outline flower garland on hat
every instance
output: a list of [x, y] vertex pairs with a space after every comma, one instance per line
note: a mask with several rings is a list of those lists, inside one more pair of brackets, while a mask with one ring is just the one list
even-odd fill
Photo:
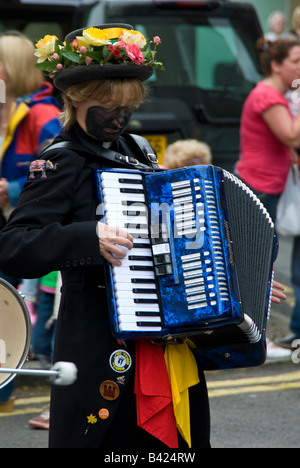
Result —
[[[82, 36], [77, 36], [71, 43], [60, 45], [57, 37], [53, 35], [47, 35], [38, 41], [36, 45], [35, 55], [37, 58], [37, 67], [43, 71], [48, 72], [53, 79], [56, 73], [64, 69], [84, 65], [88, 66], [92, 64], [103, 66], [107, 64], [128, 65], [132, 64], [142, 66], [146, 66], [163, 70], [164, 68], [161, 62], [156, 60], [156, 50], [161, 41], [158, 36], [154, 37], [152, 41], [148, 40], [138, 31], [121, 28], [113, 28], [101, 29], [94, 27], [82, 31]], [[154, 44], [153, 50], [150, 49], [150, 44]]]

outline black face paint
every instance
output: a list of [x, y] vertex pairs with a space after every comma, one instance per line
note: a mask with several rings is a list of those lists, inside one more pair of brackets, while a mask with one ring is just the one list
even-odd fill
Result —
[[105, 108], [100, 106], [93, 106], [88, 109], [86, 117], [86, 126], [88, 134], [94, 137], [101, 142], [111, 142], [116, 141], [125, 130], [130, 120], [133, 111], [134, 110], [122, 107], [116, 108], [109, 111]]

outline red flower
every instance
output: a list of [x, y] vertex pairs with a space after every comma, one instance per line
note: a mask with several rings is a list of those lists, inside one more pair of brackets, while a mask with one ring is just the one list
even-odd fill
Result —
[[114, 44], [116, 45], [111, 45], [108, 47], [110, 52], [116, 57], [121, 58], [121, 56], [119, 48], [118, 49], [119, 44]]

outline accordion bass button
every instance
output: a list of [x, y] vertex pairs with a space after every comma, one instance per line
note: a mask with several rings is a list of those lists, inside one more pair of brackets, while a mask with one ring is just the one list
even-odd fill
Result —
[[172, 275], [173, 273], [173, 269], [171, 264], [166, 264], [168, 265], [164, 265], [156, 266], [155, 268], [155, 272], [156, 276], [163, 276]]

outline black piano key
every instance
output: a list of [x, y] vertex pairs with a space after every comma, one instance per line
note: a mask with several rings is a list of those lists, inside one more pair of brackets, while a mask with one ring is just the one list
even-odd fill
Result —
[[132, 289], [132, 291], [134, 294], [155, 294], [156, 296], [157, 292], [156, 289], [143, 289], [136, 288]]
[[141, 179], [130, 179], [122, 178], [117, 180], [120, 182], [118, 183], [123, 184], [130, 184], [134, 185], [135, 184], [139, 185], [143, 185], [143, 183]]
[[141, 234], [142, 233], [135, 233], [129, 232], [130, 235], [135, 239], [135, 238], [138, 239], [149, 239], [149, 235], [145, 233]]
[[144, 224], [137, 224], [129, 223], [125, 223], [124, 227], [128, 229], [128, 228], [143, 229], [148, 229], [148, 225]]
[[141, 208], [145, 207], [145, 205], [144, 203], [139, 201], [140, 202], [127, 200], [122, 200], [121, 203], [122, 206], [130, 207], [134, 205], [137, 208]]
[[134, 299], [134, 303], [137, 304], [158, 304], [158, 299]]
[[149, 266], [145, 266], [139, 265], [141, 266], [133, 265], [132, 265], [128, 268], [132, 271], [154, 271], [154, 267]]
[[[144, 243], [134, 243], [133, 245], [133, 249], [139, 248], [148, 249], [150, 250], [148, 251], [151, 251], [150, 246], [150, 244]], [[151, 258], [152, 260], [152, 257]]]
[[142, 189], [126, 188], [120, 188], [120, 193], [135, 194], [144, 194], [144, 190]]
[[145, 211], [141, 211], [135, 210], [137, 211], [124, 211], [121, 213], [125, 216], [137, 217], [142, 216], [146, 216], [149, 214]]
[[131, 283], [136, 284], [146, 284], [144, 283], [151, 284], [155, 284], [155, 279], [151, 279], [137, 278], [132, 278], [131, 281]]
[[158, 312], [143, 311], [139, 311], [135, 312], [135, 314], [137, 317], [160, 317], [160, 313]]
[[138, 322], [135, 324], [139, 327], [161, 327], [161, 322]]

